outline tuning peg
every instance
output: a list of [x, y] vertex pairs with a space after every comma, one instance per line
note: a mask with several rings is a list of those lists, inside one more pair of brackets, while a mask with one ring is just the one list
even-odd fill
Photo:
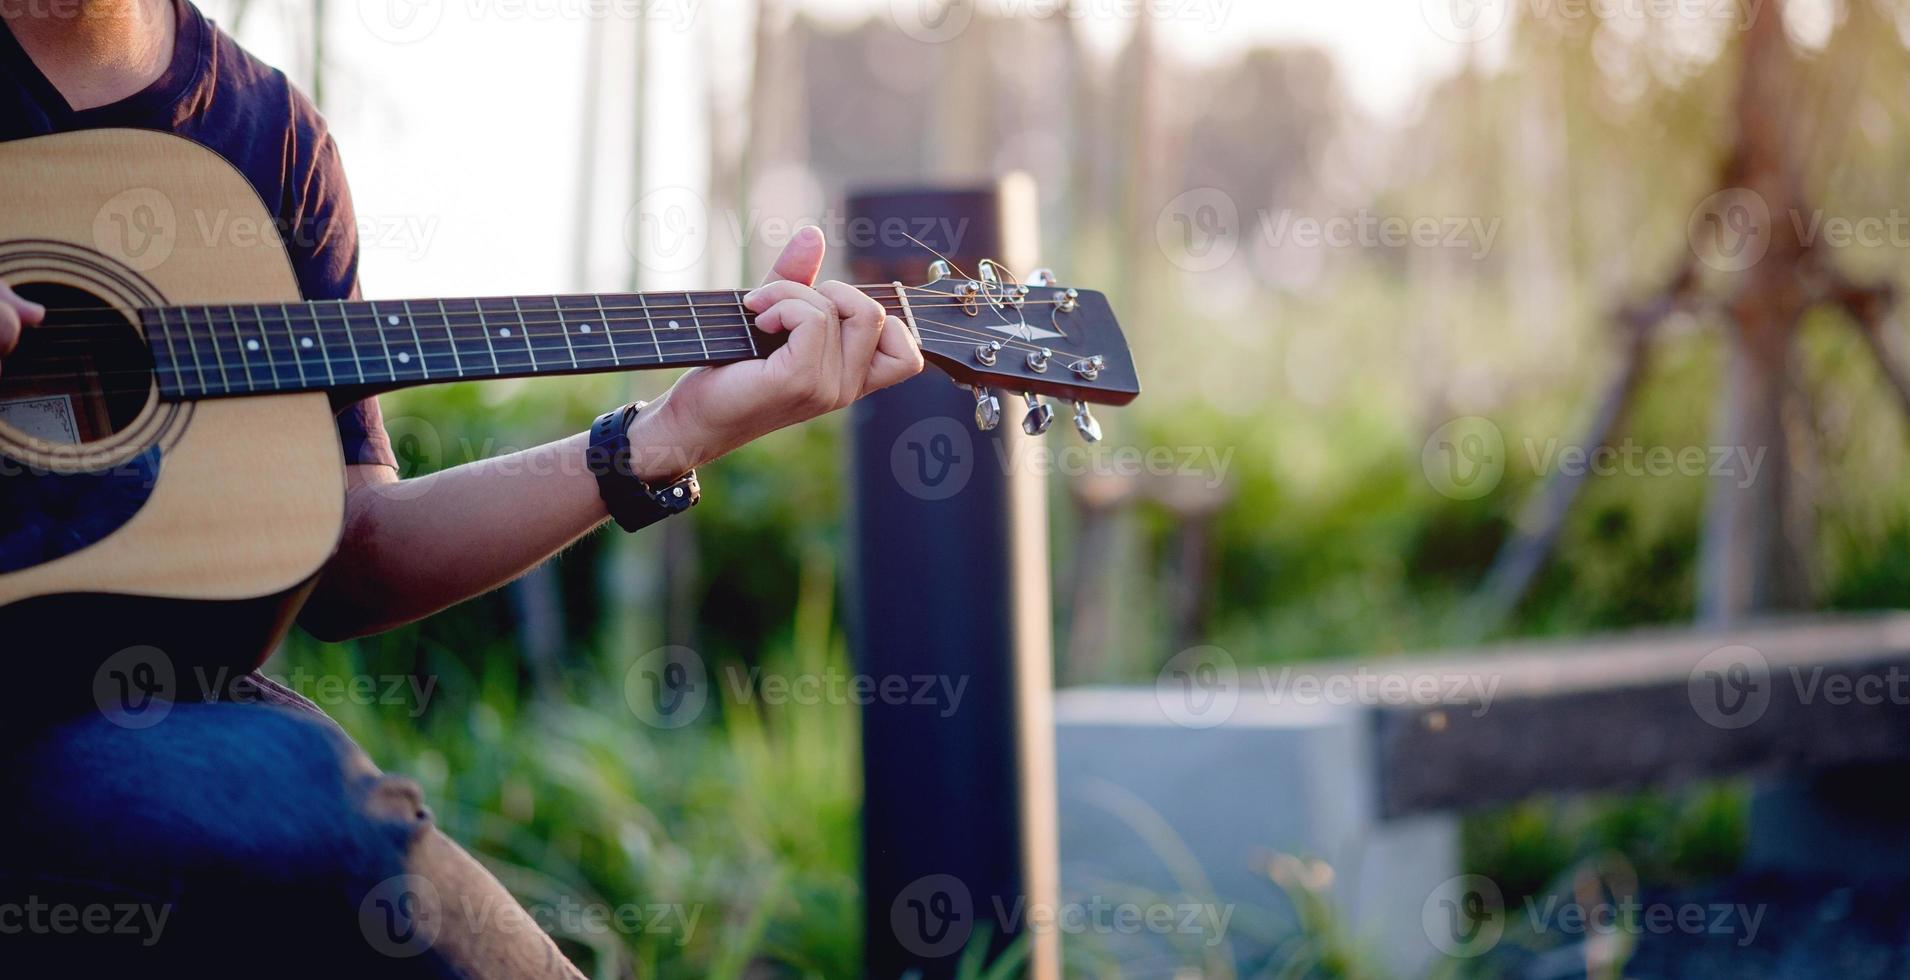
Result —
[[1032, 286], [1044, 287], [1056, 285], [1057, 279], [1052, 269], [1044, 267], [1033, 270], [1027, 278], [1027, 283]]
[[936, 282], [948, 278], [953, 274], [952, 266], [947, 260], [937, 259], [929, 263], [927, 270], [930, 282]]
[[1088, 443], [1095, 443], [1102, 440], [1102, 431], [1099, 423], [1092, 415], [1088, 405], [1084, 401], [1075, 400], [1073, 404], [1073, 420], [1076, 428], [1081, 437]]
[[1002, 413], [1000, 400], [986, 388], [975, 385], [972, 389], [975, 396], [974, 421], [979, 431], [991, 431], [997, 428], [1001, 420]]
[[1031, 436], [1044, 434], [1051, 427], [1054, 417], [1053, 407], [1041, 402], [1033, 393], [1024, 392], [1023, 395], [1028, 407], [1022, 423], [1023, 431]]

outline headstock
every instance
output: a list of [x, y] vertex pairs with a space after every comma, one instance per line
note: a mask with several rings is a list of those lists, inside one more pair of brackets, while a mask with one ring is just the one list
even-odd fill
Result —
[[1125, 405], [1139, 395], [1140, 385], [1124, 336], [1103, 294], [1060, 286], [1048, 270], [1038, 270], [1023, 284], [988, 260], [980, 264], [980, 278], [957, 277], [947, 262], [938, 260], [930, 265], [931, 282], [902, 290], [924, 354], [932, 364], [976, 393], [976, 423], [983, 430], [993, 429], [1001, 419], [1001, 404], [991, 387], [1022, 393], [1027, 408], [1021, 425], [1030, 435], [1045, 432], [1053, 422], [1054, 409], [1037, 398], [1042, 395], [1071, 401], [1076, 429], [1090, 442], [1100, 440], [1100, 426], [1089, 411], [1088, 404]]

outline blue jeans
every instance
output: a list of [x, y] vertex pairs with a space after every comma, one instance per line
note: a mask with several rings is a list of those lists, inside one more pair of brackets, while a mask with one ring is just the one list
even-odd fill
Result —
[[39, 964], [51, 975], [95, 976], [172, 967], [192, 976], [403, 977], [581, 977], [492, 876], [436, 829], [415, 782], [383, 774], [330, 720], [315, 712], [261, 703], [179, 703], [148, 728], [92, 711], [12, 737], [0, 757], [0, 973], [31, 976], [20, 967]]

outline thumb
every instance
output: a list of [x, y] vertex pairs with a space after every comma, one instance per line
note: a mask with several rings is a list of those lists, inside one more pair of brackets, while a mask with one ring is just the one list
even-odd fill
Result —
[[785, 246], [766, 277], [765, 282], [784, 280], [797, 282], [806, 285], [813, 285], [820, 271], [826, 250], [824, 237], [820, 229], [813, 225], [800, 228]]

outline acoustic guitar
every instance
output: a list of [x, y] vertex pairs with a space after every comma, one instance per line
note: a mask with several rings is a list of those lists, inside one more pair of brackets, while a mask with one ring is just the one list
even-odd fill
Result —
[[[0, 649], [38, 648], [89, 674], [100, 659], [134, 643], [191, 651], [192, 661], [250, 670], [282, 636], [340, 538], [345, 485], [332, 405], [381, 391], [439, 382], [722, 364], [771, 354], [781, 337], [757, 332], [737, 290], [360, 301], [303, 301], [268, 211], [244, 178], [220, 157], [189, 140], [149, 131], [95, 130], [0, 143], [0, 278], [49, 311], [0, 365]], [[1083, 435], [1099, 437], [1088, 403], [1126, 404], [1139, 393], [1134, 364], [1104, 296], [1034, 276], [1025, 285], [990, 265], [965, 278], [938, 261], [931, 282], [861, 287], [916, 333], [928, 362], [975, 391], [977, 424], [993, 428], [1002, 413], [995, 389], [1026, 393], [1028, 431], [1046, 430], [1054, 413], [1038, 396], [1069, 400]]]

